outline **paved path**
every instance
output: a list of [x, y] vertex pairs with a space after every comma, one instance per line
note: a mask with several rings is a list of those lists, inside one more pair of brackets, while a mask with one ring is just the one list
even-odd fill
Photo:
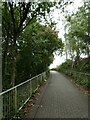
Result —
[[30, 113], [28, 113], [28, 118], [87, 118], [88, 116], [88, 96], [83, 93], [74, 85], [65, 77], [60, 73], [53, 71], [52, 71], [50, 75], [50, 77], [48, 81], [48, 83], [43, 93], [41, 94], [39, 99], [35, 105]]

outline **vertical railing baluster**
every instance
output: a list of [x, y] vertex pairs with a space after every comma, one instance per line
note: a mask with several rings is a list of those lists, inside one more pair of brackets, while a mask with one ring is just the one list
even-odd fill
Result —
[[30, 79], [30, 98], [32, 94], [32, 83]]
[[3, 118], [3, 97], [4, 96], [0, 95], [0, 120]]
[[15, 115], [17, 112], [17, 86], [15, 89]]
[[[28, 101], [31, 96], [33, 92], [35, 92], [44, 81], [46, 76], [47, 76], [46, 72], [45, 72], [43, 73], [42, 73], [32, 78], [31, 79], [24, 82], [18, 85], [11, 88], [6, 91], [2, 92], [0, 95], [0, 119], [3, 118], [7, 119], [7, 118], [11, 119], [14, 115], [16, 115], [19, 110], [21, 110], [21, 109], [26, 102]], [[26, 94], [23, 94], [23, 92], [27, 93], [25, 97], [24, 95]], [[1, 104], [3, 104], [3, 108], [2, 109]]]
[[10, 110], [10, 96], [11, 90], [8, 94], [8, 118], [9, 116], [11, 111]]
[[38, 82], [38, 77], [36, 77], [37, 81], [37, 89], [39, 87]]

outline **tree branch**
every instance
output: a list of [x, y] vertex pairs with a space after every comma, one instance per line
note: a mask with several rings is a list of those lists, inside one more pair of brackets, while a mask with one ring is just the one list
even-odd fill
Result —
[[11, 15], [13, 24], [13, 31], [15, 37], [16, 35], [15, 22], [14, 13], [13, 2], [11, 5], [11, 2], [9, 2], [10, 10]]

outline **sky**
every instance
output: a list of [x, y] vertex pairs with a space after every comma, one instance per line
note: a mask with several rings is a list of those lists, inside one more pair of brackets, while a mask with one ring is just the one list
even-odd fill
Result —
[[[56, 28], [58, 32], [59, 30], [58, 36], [63, 39], [61, 40], [64, 41], [64, 35], [63, 37], [64, 33], [63, 27], [64, 23], [63, 13], [62, 15], [61, 13], [59, 14], [57, 10], [55, 11], [54, 12], [54, 19], [57, 23]], [[60, 56], [61, 55], [57, 56], [59, 55], [54, 54], [54, 60], [52, 64], [51, 64], [49, 68], [51, 69], [54, 68], [64, 62], [65, 62], [66, 57], [64, 56], [66, 55]], [[73, 5], [69, 6], [68, 10], [72, 12], [73, 11], [77, 11], [78, 7], [82, 5], [82, 0], [71, 0], [75, 3]], [[61, 20], [61, 18], [62, 18], [62, 19]]]

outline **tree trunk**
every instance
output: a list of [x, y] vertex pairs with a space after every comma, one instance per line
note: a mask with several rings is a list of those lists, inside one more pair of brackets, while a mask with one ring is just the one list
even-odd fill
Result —
[[3, 59], [2, 64], [3, 62], [2, 67], [2, 76], [3, 82], [6, 78], [7, 68], [7, 58], [8, 46], [8, 37], [4, 40], [6, 41], [4, 49], [5, 49], [3, 53]]
[[16, 73], [16, 67], [17, 57], [17, 53], [16, 42], [16, 38], [14, 38], [13, 51], [12, 55], [13, 59], [12, 60], [12, 69], [11, 82], [12, 87], [15, 86]]
[[14, 57], [12, 65], [12, 70], [11, 83], [12, 87], [15, 86], [15, 82], [16, 74], [16, 57]]

